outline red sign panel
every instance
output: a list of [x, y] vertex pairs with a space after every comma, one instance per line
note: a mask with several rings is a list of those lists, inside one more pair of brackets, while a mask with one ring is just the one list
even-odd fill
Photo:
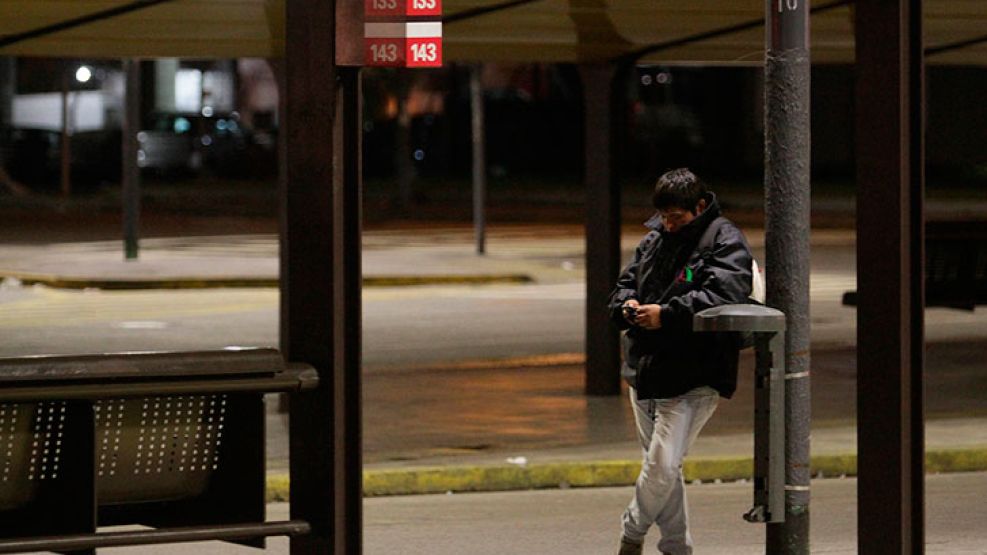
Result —
[[377, 18], [406, 17], [438, 17], [442, 15], [442, 0], [365, 0], [365, 14], [368, 19]]
[[411, 38], [407, 39], [406, 48], [406, 67], [442, 67], [442, 41], [441, 37], [429, 37], [427, 38]]
[[413, 38], [405, 38], [365, 38], [365, 53], [366, 65], [371, 66], [420, 68], [425, 67], [442, 67], [442, 37]]

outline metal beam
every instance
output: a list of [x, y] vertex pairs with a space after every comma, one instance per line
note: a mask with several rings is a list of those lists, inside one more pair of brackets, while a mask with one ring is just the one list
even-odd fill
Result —
[[618, 139], [617, 130], [623, 128], [617, 120], [623, 112], [619, 107], [625, 96], [622, 86], [625, 82], [627, 66], [608, 65], [579, 65], [583, 84], [584, 102], [584, 129], [586, 204], [586, 343], [585, 390], [588, 395], [616, 395], [620, 393], [620, 360], [619, 331], [609, 322], [607, 301], [620, 270], [620, 184], [617, 177], [619, 165], [615, 159], [618, 149], [615, 143]]
[[319, 372], [319, 388], [291, 400], [290, 413], [291, 518], [311, 523], [312, 533], [291, 539], [292, 554], [357, 554], [362, 552], [360, 395], [360, 210], [359, 69], [335, 66], [336, 30], [336, 2], [321, 0], [287, 0], [286, 5], [286, 47], [283, 88], [284, 131], [281, 146], [284, 157], [281, 190], [281, 347], [288, 361], [309, 363]]
[[941, 45], [934, 47], [929, 47], [924, 50], [924, 55], [928, 57], [965, 48], [972, 46], [976, 46], [987, 42], [987, 35], [984, 35], [976, 37]]
[[856, 97], [857, 190], [858, 345], [857, 352], [858, 487], [858, 551], [870, 555], [924, 553], [924, 415], [923, 380], [924, 352], [924, 150], [924, 74], [921, 0], [860, 1], [856, 5], [857, 84]]
[[53, 34], [137, 11], [175, 0], [139, 0], [127, 4], [59, 22], [16, 34], [0, 36], [0, 48], [6, 47], [21, 42], [47, 36]]
[[502, 11], [540, 1], [542, 0], [511, 0], [506, 2], [476, 8], [468, 9], [452, 14], [447, 15], [442, 18], [443, 24], [449, 24], [472, 19], [485, 15]]

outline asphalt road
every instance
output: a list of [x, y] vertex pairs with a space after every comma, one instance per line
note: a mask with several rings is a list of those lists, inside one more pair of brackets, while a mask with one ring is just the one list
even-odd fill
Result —
[[[373, 463], [397, 456], [417, 459], [454, 454], [495, 452], [503, 448], [566, 447], [626, 437], [629, 422], [597, 415], [625, 414], [623, 398], [588, 398], [582, 394], [583, 295], [581, 282], [511, 286], [369, 288], [365, 290], [364, 363], [364, 455]], [[27, 288], [0, 288], [0, 356], [108, 351], [210, 349], [233, 345], [277, 345], [277, 290], [268, 289], [106, 292]], [[930, 311], [927, 387], [927, 410], [930, 418], [972, 417], [987, 414], [983, 392], [987, 386], [983, 355], [987, 347], [987, 312]], [[854, 397], [845, 394], [855, 387], [854, 310], [838, 304], [847, 279], [834, 272], [817, 274], [814, 284], [813, 417], [816, 424], [851, 425], [854, 417]], [[746, 429], [748, 403], [724, 403], [717, 418], [708, 426], [708, 433], [726, 433]], [[285, 434], [274, 434], [268, 450], [274, 468], [286, 458]], [[395, 407], [418, 425], [412, 435], [390, 425]], [[497, 362], [546, 354], [552, 364]], [[527, 408], [521, 415], [512, 409], [520, 402]], [[268, 422], [272, 430], [281, 429], [283, 422]], [[752, 364], [745, 353], [745, 369]]]
[[[230, 345], [249, 346], [277, 346], [278, 292], [274, 289], [228, 289], [133, 291], [76, 291], [39, 287], [21, 288], [0, 286], [0, 356], [142, 350], [186, 350], [219, 348]], [[466, 360], [497, 359], [584, 352], [584, 285], [579, 281], [523, 285], [395, 287], [364, 289], [364, 365], [367, 370], [441, 365]], [[812, 295], [813, 347], [847, 347], [855, 344], [855, 309], [840, 305], [841, 294], [855, 285], [851, 271], [832, 269], [813, 272]], [[934, 309], [927, 311], [927, 338], [931, 342], [987, 337], [987, 309], [974, 312]]]
[[[251, 346], [278, 345], [278, 292], [273, 289], [227, 289], [164, 291], [78, 291], [43, 288], [0, 289], [0, 328], [4, 337], [0, 350], [2, 356], [141, 350], [188, 350], [221, 348], [228, 345]], [[500, 358], [582, 351], [583, 301], [579, 283], [536, 286], [368, 288], [364, 296], [364, 363], [367, 368], [423, 365], [464, 360]]]
[[[470, 555], [595, 555], [615, 553], [619, 534], [619, 516], [631, 496], [632, 488], [604, 488], [378, 498], [364, 500], [364, 552], [370, 555], [391, 554]], [[987, 473], [932, 475], [927, 478], [926, 553], [948, 555], [987, 555], [987, 529], [983, 501], [987, 493]], [[747, 483], [689, 485], [687, 491], [697, 555], [752, 555], [764, 553], [764, 527], [740, 520], [751, 503], [751, 485]], [[839, 555], [856, 555], [856, 479], [825, 479], [812, 482], [811, 529], [811, 552]], [[207, 543], [181, 548], [188, 555], [220, 555], [254, 552], [246, 548]], [[118, 549], [119, 554], [174, 554], [174, 546]], [[287, 504], [269, 505], [268, 518], [275, 521], [288, 518]], [[277, 538], [269, 541], [270, 553], [287, 553], [287, 539]], [[658, 535], [653, 530], [646, 541], [652, 554]]]

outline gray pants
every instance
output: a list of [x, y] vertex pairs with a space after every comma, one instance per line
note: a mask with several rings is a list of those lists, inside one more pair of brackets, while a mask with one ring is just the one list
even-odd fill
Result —
[[644, 454], [641, 472], [636, 483], [634, 496], [622, 518], [624, 538], [641, 544], [652, 522], [658, 525], [662, 535], [658, 548], [660, 552], [675, 555], [688, 555], [692, 553], [692, 539], [688, 530], [687, 504], [682, 473], [682, 463], [691, 445], [717, 407], [719, 394], [711, 387], [699, 387], [675, 398], [638, 401], [635, 388], [631, 388], [630, 396], [640, 441]]

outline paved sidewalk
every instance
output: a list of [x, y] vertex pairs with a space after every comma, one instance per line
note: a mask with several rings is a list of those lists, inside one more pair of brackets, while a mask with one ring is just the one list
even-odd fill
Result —
[[[372, 555], [394, 554], [419, 555], [604, 555], [616, 553], [619, 534], [619, 516], [632, 496], [631, 488], [570, 489], [458, 495], [407, 496], [365, 499], [363, 505], [363, 552]], [[987, 473], [930, 476], [926, 485], [926, 553], [938, 555], [984, 555], [987, 542], [983, 498], [987, 491]], [[766, 526], [744, 522], [740, 516], [751, 507], [751, 483], [687, 485], [691, 527], [697, 555], [764, 555]], [[856, 479], [825, 479], [812, 482], [810, 552], [838, 555], [857, 555]], [[179, 550], [189, 555], [230, 555], [256, 553], [252, 549], [215, 542], [205, 542], [197, 544], [122, 548], [106, 552], [124, 555], [168, 555]], [[267, 506], [268, 520], [284, 520], [290, 517], [287, 503], [275, 503]], [[288, 554], [288, 539], [275, 537], [268, 542], [269, 553]], [[647, 537], [645, 553], [654, 555], [659, 532], [653, 528]]]
[[[39, 283], [53, 287], [121, 289], [223, 287], [276, 287], [279, 271], [277, 235], [269, 234], [209, 235], [143, 239], [138, 260], [124, 260], [122, 241], [94, 241], [35, 243], [9, 243], [0, 245], [0, 278], [14, 278], [28, 285]], [[486, 255], [476, 255], [471, 228], [462, 225], [436, 228], [413, 227], [365, 232], [363, 243], [364, 283], [368, 286], [497, 283], [553, 283], [583, 280], [585, 239], [582, 227], [571, 225], [502, 225], [489, 228]], [[823, 230], [813, 234], [814, 247], [853, 245], [853, 231]], [[635, 226], [625, 228], [621, 245], [628, 256], [642, 235], [643, 228]], [[763, 248], [763, 230], [754, 229], [747, 232], [755, 251]]]

